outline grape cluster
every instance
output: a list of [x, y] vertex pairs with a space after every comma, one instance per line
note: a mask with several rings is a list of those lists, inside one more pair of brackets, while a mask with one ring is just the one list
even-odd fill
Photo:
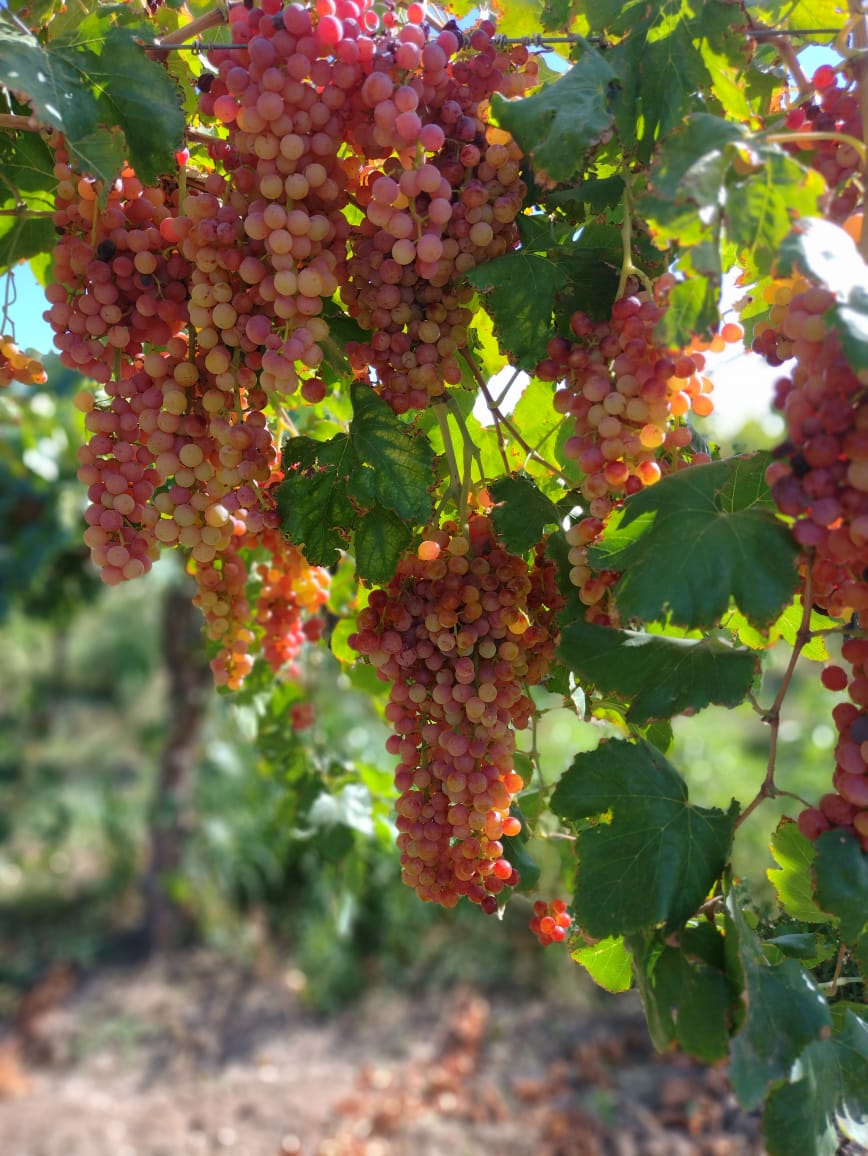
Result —
[[23, 384], [45, 384], [48, 378], [40, 361], [21, 351], [12, 337], [3, 334], [0, 338], [0, 388], [7, 387], [14, 381]]
[[[864, 397], [864, 385], [845, 357], [836, 331], [825, 318], [836, 298], [833, 292], [797, 277], [771, 285], [768, 296], [771, 307], [768, 321], [757, 327], [754, 345], [774, 366], [793, 358], [793, 369], [776, 383], [775, 404], [786, 420], [787, 439], [775, 449], [766, 477], [779, 511], [793, 520], [793, 535], [804, 551], [802, 566], [809, 571], [813, 607], [835, 618], [862, 623], [868, 602], [868, 404]], [[831, 665], [823, 671], [822, 682], [829, 690], [848, 690], [851, 701], [837, 705], [832, 712], [840, 736], [835, 751], [834, 791], [823, 796], [817, 808], [808, 808], [799, 817], [799, 828], [811, 839], [833, 826], [853, 829], [868, 850], [868, 765], [862, 751], [868, 756], [868, 641], [856, 638], [844, 642], [841, 659], [853, 669], [849, 675], [843, 666]]]
[[[657, 280], [654, 295], [644, 292], [622, 297], [613, 304], [610, 321], [596, 322], [582, 312], [571, 317], [572, 340], [555, 336], [548, 344], [548, 357], [536, 368], [537, 377], [561, 383], [553, 399], [556, 411], [573, 419], [575, 432], [564, 444], [564, 455], [576, 461], [584, 476], [580, 489], [588, 504], [588, 515], [568, 530], [572, 581], [595, 621], [611, 622], [611, 610], [605, 607], [606, 592], [618, 577], [617, 572], [592, 572], [587, 563], [587, 548], [601, 533], [608, 515], [626, 497], [657, 481], [665, 473], [683, 464], [694, 435], [684, 419], [690, 411], [703, 417], [711, 413], [710, 381], [702, 375], [705, 348], [717, 349], [742, 339], [741, 326], [725, 324], [713, 342], [679, 353], [662, 346], [653, 331], [667, 308], [667, 295], [675, 279], [668, 275]], [[693, 463], [709, 460], [705, 453], [692, 453]]]
[[[200, 564], [193, 555], [187, 567], [198, 585], [194, 603], [204, 612], [206, 635], [220, 647], [211, 664], [216, 683], [237, 691], [251, 670], [257, 652], [276, 674], [297, 676], [296, 660], [305, 642], [318, 640], [324, 623], [318, 612], [328, 598], [329, 574], [320, 567], [311, 567], [297, 548], [286, 541], [280, 531], [278, 515], [270, 501], [261, 513], [262, 525], [252, 529], [235, 516], [236, 532], [220, 555], [212, 561]], [[266, 560], [248, 564], [248, 553], [260, 556], [265, 552]], [[267, 500], [273, 491], [273, 486], [263, 491]]]
[[846, 359], [836, 333], [823, 316], [835, 301], [834, 293], [815, 285], [794, 293], [786, 287], [778, 291], [775, 328], [766, 329], [755, 344], [764, 350], [773, 341], [773, 360], [796, 359], [790, 375], [777, 381], [775, 403], [786, 420], [787, 440], [775, 450], [776, 459], [768, 469], [767, 479], [780, 512], [794, 519], [793, 534], [809, 556], [814, 604], [834, 617], [847, 618], [868, 609], [868, 585], [863, 578], [868, 564], [868, 406], [862, 397], [864, 387]]
[[[786, 128], [797, 133], [832, 133], [848, 136], [860, 142], [864, 134], [856, 82], [826, 63], [818, 67], [813, 76], [814, 96], [790, 110], [786, 118]], [[810, 165], [823, 176], [829, 190], [822, 206], [827, 218], [842, 223], [854, 210], [861, 201], [859, 178], [861, 163], [858, 151], [849, 142], [838, 139], [806, 139], [786, 146], [794, 153], [805, 151], [811, 152]]]
[[834, 790], [824, 795], [816, 808], [807, 808], [798, 817], [799, 830], [812, 840], [833, 827], [846, 829], [859, 839], [862, 849], [868, 853], [868, 639], [849, 639], [842, 645], [842, 660], [851, 668], [849, 674], [842, 665], [827, 665], [822, 674], [823, 686], [834, 691], [848, 690], [850, 700], [839, 703], [832, 712], [839, 738], [835, 748], [835, 769], [832, 782]]
[[347, 277], [341, 294], [348, 310], [372, 336], [347, 350], [359, 374], [367, 376], [397, 412], [420, 408], [461, 379], [456, 354], [466, 346], [471, 292], [463, 277], [469, 270], [514, 248], [518, 240], [515, 222], [527, 190], [520, 174], [521, 151], [508, 134], [487, 123], [487, 103], [493, 91], [519, 96], [535, 76], [536, 64], [523, 46], [500, 52], [492, 43], [493, 27], [486, 22], [470, 36], [471, 54], [451, 62], [460, 45], [457, 35], [447, 29], [427, 44], [420, 29], [408, 25], [400, 35], [413, 35], [422, 67], [414, 76], [402, 65], [404, 42], [393, 56], [382, 46], [360, 92], [362, 104], [372, 111], [373, 128], [352, 132], [364, 155], [388, 157], [355, 189], [355, 199], [365, 210], [365, 219], [351, 231]]
[[542, 946], [546, 946], [554, 942], [563, 942], [566, 938], [568, 931], [572, 924], [572, 919], [567, 910], [567, 903], [559, 898], [549, 902], [538, 900], [533, 904], [533, 915], [529, 923], [530, 930], [537, 938]]
[[60, 235], [54, 250], [52, 281], [45, 290], [50, 307], [44, 316], [56, 333], [54, 341], [63, 364], [101, 383], [130, 374], [146, 346], [165, 347], [187, 325], [190, 266], [165, 233], [176, 210], [175, 193], [160, 187], [145, 187], [128, 166], [106, 190], [95, 179], [76, 174], [63, 139], [56, 133], [52, 139], [57, 183], [53, 221]]
[[525, 784], [514, 768], [515, 730], [526, 727], [534, 708], [526, 689], [545, 678], [556, 646], [556, 612], [562, 604], [553, 564], [538, 552], [531, 568], [522, 558], [509, 553], [498, 543], [490, 518], [477, 514], [470, 517], [466, 533], [450, 522], [430, 533], [417, 550], [403, 557], [389, 586], [373, 591], [348, 643], [373, 665], [380, 679], [393, 684], [385, 716], [395, 732], [386, 747], [400, 759], [396, 770], [398, 839], [404, 880], [422, 898], [451, 908], [464, 895], [491, 914], [503, 888], [517, 885], [518, 875], [504, 854], [503, 837], [519, 834], [521, 822], [510, 814], [510, 803]]
[[[471, 291], [462, 277], [474, 266], [516, 245], [515, 221], [526, 190], [519, 173], [520, 152], [509, 136], [486, 122], [491, 93], [520, 94], [536, 74], [536, 64], [522, 45], [506, 53], [494, 49], [492, 26], [486, 22], [471, 34], [469, 50], [461, 52], [461, 35], [448, 30], [433, 34], [415, 5], [400, 28], [390, 12], [387, 31], [375, 38], [368, 33], [380, 20], [368, 3], [322, 0], [313, 12], [297, 4], [231, 8], [232, 35], [247, 50], [212, 50], [209, 58], [217, 73], [208, 77], [199, 101], [202, 117], [215, 119], [225, 133], [208, 146], [218, 171], [209, 178], [213, 204], [196, 197], [190, 206], [195, 225], [181, 224], [182, 251], [195, 265], [190, 318], [225, 358], [238, 349], [243, 362], [261, 374], [263, 388], [289, 394], [316, 374], [328, 333], [323, 304], [339, 292], [347, 310], [371, 336], [347, 347], [356, 375], [370, 381], [399, 413], [423, 405], [461, 378], [455, 355], [465, 344]], [[351, 223], [350, 204], [365, 213], [360, 223]]]

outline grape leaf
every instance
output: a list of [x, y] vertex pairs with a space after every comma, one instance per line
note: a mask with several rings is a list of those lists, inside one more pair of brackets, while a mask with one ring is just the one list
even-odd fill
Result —
[[431, 515], [432, 503], [428, 487], [433, 471], [434, 452], [427, 438], [411, 430], [370, 387], [356, 383], [351, 390], [353, 417], [347, 434], [340, 433], [325, 443], [305, 436], [290, 439], [283, 448], [282, 465], [285, 475], [277, 494], [283, 530], [294, 543], [304, 546], [308, 561], [322, 566], [335, 563], [338, 551], [347, 548], [352, 534], [356, 535], [355, 548], [358, 573], [364, 579], [381, 582], [389, 581], [400, 553], [408, 546], [412, 536], [406, 523], [424, 522]]
[[647, 162], [657, 140], [672, 131], [700, 101], [699, 92], [711, 82], [697, 46], [702, 38], [701, 22], [704, 9], [715, 5], [685, 6], [678, 0], [664, 0], [654, 5], [645, 5], [639, 0], [633, 0], [621, 8], [618, 19], [609, 24], [614, 32], [629, 33], [611, 52], [609, 57], [624, 87], [617, 104], [618, 127], [626, 143], [637, 143], [640, 161]]
[[579, 619], [563, 629], [558, 655], [582, 680], [587, 680], [604, 693], [615, 693], [631, 702], [626, 717], [629, 723], [641, 725], [653, 719], [667, 718], [686, 710], [698, 711], [711, 703], [732, 707], [741, 702], [750, 686], [756, 669], [756, 656], [747, 648], [734, 648], [717, 638], [683, 639], [600, 626]]
[[411, 532], [403, 520], [391, 511], [378, 504], [359, 519], [355, 530], [354, 550], [359, 578], [380, 585], [387, 583], [394, 573], [400, 556], [408, 547], [412, 538]]
[[467, 275], [468, 281], [485, 295], [485, 307], [491, 316], [501, 345], [511, 352], [515, 366], [532, 371], [546, 353], [546, 346], [551, 334], [555, 294], [566, 286], [566, 274], [553, 262], [543, 255], [527, 252], [522, 249], [506, 254], [473, 269]]
[[91, 50], [76, 54], [75, 61], [85, 63], [88, 82], [102, 93], [102, 122], [122, 129], [126, 144], [126, 158], [142, 182], [155, 184], [159, 177], [175, 170], [174, 152], [182, 145], [185, 127], [180, 90], [164, 68], [145, 54], [134, 32], [129, 29], [114, 28], [109, 31], [98, 56]]
[[796, 823], [788, 819], [784, 819], [773, 834], [770, 847], [778, 866], [767, 870], [767, 876], [775, 888], [779, 901], [786, 912], [798, 921], [810, 923], [828, 923], [828, 915], [821, 911], [813, 895], [812, 868], [815, 855], [815, 845], [801, 834]]
[[319, 442], [307, 437], [295, 437], [285, 443], [282, 458], [285, 476], [277, 491], [277, 504], [283, 531], [294, 543], [304, 546], [306, 559], [313, 565], [330, 565], [336, 562], [339, 551], [347, 547], [347, 532], [357, 517], [347, 495], [347, 476], [357, 463], [347, 434], [339, 434], [327, 442]]
[[855, 1119], [865, 1116], [865, 1090], [868, 1086], [868, 1025], [848, 1010], [841, 1031], [828, 1039], [810, 1043], [801, 1054], [795, 1068], [793, 1082], [779, 1086], [771, 1091], [763, 1118], [763, 1129], [770, 1156], [833, 1156], [838, 1150], [838, 1139], [835, 1128], [836, 1116], [845, 1113]]
[[598, 50], [582, 43], [581, 53], [572, 68], [559, 79], [526, 98], [510, 101], [495, 93], [492, 98], [492, 110], [500, 125], [509, 131], [530, 158], [537, 181], [553, 185], [567, 181], [582, 169], [587, 153], [613, 124], [614, 117], [611, 105], [611, 87], [617, 76]]
[[[658, 246], [678, 243], [682, 249], [678, 266], [685, 272], [720, 275], [725, 245], [734, 246], [741, 269], [755, 278], [767, 273], [796, 216], [808, 217], [817, 211], [817, 200], [822, 191], [822, 181], [775, 145], [747, 135], [744, 127], [703, 112], [692, 116], [661, 145], [649, 178], [649, 191], [640, 202]], [[704, 323], [709, 314], [700, 310], [699, 289], [693, 289], [697, 299], [686, 301]], [[673, 321], [670, 325], [672, 342], [690, 332], [686, 325], [678, 329]]]
[[508, 0], [507, 4], [499, 0], [494, 0], [493, 7], [496, 17], [497, 34], [512, 37], [532, 36], [538, 31], [543, 8], [543, 0]]
[[427, 439], [411, 430], [369, 386], [355, 382], [351, 388], [353, 419], [350, 426], [350, 441], [359, 461], [374, 466], [373, 491], [376, 500], [402, 517], [413, 522], [423, 522], [431, 516], [433, 505], [429, 490], [433, 469], [434, 452]]
[[[797, 596], [765, 633], [753, 627], [736, 609], [727, 615], [723, 625], [737, 637], [739, 641], [753, 649], [769, 648], [781, 639], [788, 643], [791, 647], [795, 645], [797, 634], [801, 626], [803, 614], [803, 607], [801, 597]], [[828, 661], [829, 655], [824, 636], [815, 633], [827, 627], [829, 620], [812, 609], [809, 625], [809, 629], [815, 636], [801, 649], [800, 656], [809, 660], [823, 662]]]
[[707, 276], [696, 276], [677, 283], [670, 291], [667, 308], [655, 329], [655, 337], [670, 348], [683, 348], [694, 335], [703, 336], [710, 335], [719, 318], [719, 284], [716, 278]]
[[551, 500], [542, 493], [527, 475], [520, 474], [502, 477], [489, 486], [490, 495], [496, 504], [492, 516], [499, 537], [510, 552], [518, 554], [525, 554], [542, 540], [547, 526], [558, 523], [560, 518], [557, 508]]
[[[724, 973], [700, 958], [692, 957], [673, 946], [660, 943], [659, 936], [653, 936], [641, 948], [633, 947], [637, 984], [655, 1045], [662, 1051], [675, 1041], [689, 1054], [708, 1064], [726, 1057], [729, 1038], [733, 991], [731, 982]], [[631, 948], [639, 938], [630, 940]]]
[[763, 627], [772, 622], [792, 597], [799, 581], [796, 567], [797, 547], [784, 523], [778, 519], [764, 479], [767, 457], [757, 453], [697, 466], [676, 473], [628, 499], [620, 511], [616, 511], [600, 542], [589, 550], [589, 562], [594, 568], [624, 571], [613, 592], [622, 617], [654, 621], [669, 613], [673, 622], [691, 629], [712, 626], [724, 615], [731, 597], [750, 622]]
[[763, 162], [746, 176], [739, 176], [731, 169], [726, 184], [725, 222], [728, 239], [738, 246], [740, 264], [746, 275], [752, 278], [769, 273], [782, 241], [791, 231], [793, 218], [816, 212], [820, 187], [795, 158], [765, 147], [756, 157]]
[[88, 80], [86, 69], [89, 54], [45, 48], [34, 37], [4, 25], [0, 30], [0, 82], [21, 93], [29, 100], [39, 121], [64, 133], [70, 151], [84, 170], [105, 181], [114, 180], [125, 158], [124, 142], [120, 133], [106, 128], [98, 94]]
[[822, 834], [815, 843], [816, 853], [813, 866], [816, 881], [815, 892], [818, 904], [839, 921], [841, 936], [848, 944], [855, 944], [868, 927], [868, 857], [864, 854], [856, 837], [846, 831], [830, 830]]
[[611, 812], [611, 820], [580, 829], [577, 839], [578, 870], [575, 905], [579, 924], [593, 937], [618, 936], [662, 924], [671, 929], [680, 925], [701, 905], [728, 858], [738, 806], [733, 805], [728, 813], [691, 805], [684, 780], [660, 752], [644, 741], [607, 740], [595, 750], [578, 755], [555, 789], [550, 805], [554, 813], [566, 819], [581, 820]]
[[596, 984], [609, 992], [618, 993], [629, 989], [633, 979], [632, 957], [625, 945], [623, 937], [608, 937], [591, 944], [578, 947], [571, 950], [571, 958], [586, 969]]
[[[0, 165], [5, 179], [0, 185], [0, 206], [8, 215], [0, 216], [0, 270], [9, 268], [20, 261], [51, 250], [56, 238], [52, 217], [27, 217], [25, 210], [50, 213], [54, 208], [53, 188], [56, 182], [53, 173], [53, 158], [46, 144], [38, 134], [26, 132], [16, 134], [0, 133]], [[12, 212], [22, 206], [20, 217]]]
[[740, 1104], [747, 1111], [761, 1104], [772, 1083], [788, 1076], [793, 1065], [807, 1046], [829, 1034], [831, 1017], [827, 1003], [812, 976], [793, 958], [771, 966], [765, 958], [760, 941], [749, 927], [737, 896], [731, 892], [727, 905], [726, 935], [730, 964], [736, 978], [743, 979], [744, 1018], [731, 1043], [729, 1078]]
[[[818, 29], [841, 29], [843, 22], [841, 0], [749, 0], [746, 7], [754, 20], [769, 27], [779, 28]], [[836, 34], [832, 33], [825, 35], [812, 30], [811, 42], [825, 43]]]

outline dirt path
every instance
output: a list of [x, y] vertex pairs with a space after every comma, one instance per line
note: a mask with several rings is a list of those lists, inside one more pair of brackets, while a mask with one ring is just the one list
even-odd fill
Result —
[[759, 1156], [758, 1124], [736, 1111], [720, 1070], [704, 1070], [677, 1056], [656, 1057], [630, 998], [607, 1002], [605, 1014], [463, 991], [445, 1000], [376, 990], [357, 1006], [326, 1020], [307, 1012], [295, 991], [294, 974], [258, 978], [213, 957], [188, 957], [177, 963], [98, 973], [58, 1004], [35, 1015], [24, 1044], [0, 1043], [0, 1143], [6, 1156]]

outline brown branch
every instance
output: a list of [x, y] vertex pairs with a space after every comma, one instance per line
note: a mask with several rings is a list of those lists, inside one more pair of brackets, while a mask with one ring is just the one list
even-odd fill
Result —
[[[572, 486], [570, 479], [556, 466], [543, 457], [526, 441], [512, 422], [501, 413], [478, 366], [470, 353], [466, 350], [462, 350], [461, 355], [470, 369], [477, 384], [496, 423], [507, 429], [510, 435], [525, 451], [528, 456], [562, 479], [568, 486]], [[505, 461], [508, 471], [510, 465]]]
[[813, 604], [813, 577], [812, 572], [813, 552], [805, 554], [805, 579], [802, 593], [803, 603], [802, 616], [789, 660], [773, 703], [763, 716], [764, 721], [768, 723], [770, 730], [769, 753], [765, 778], [756, 795], [740, 814], [735, 824], [736, 830], [766, 798], [772, 798], [781, 793], [776, 786], [774, 780], [779, 736], [781, 707], [790, 687], [797, 663], [803, 649], [811, 639], [810, 623]]
[[157, 43], [150, 47], [157, 48], [171, 48], [195, 39], [203, 32], [216, 27], [220, 27], [228, 21], [228, 6], [224, 9], [218, 7], [180, 28], [161, 37]]
[[40, 128], [38, 121], [34, 116], [30, 115], [27, 116], [14, 114], [0, 114], [0, 129], [4, 129], [33, 132], [38, 132]]

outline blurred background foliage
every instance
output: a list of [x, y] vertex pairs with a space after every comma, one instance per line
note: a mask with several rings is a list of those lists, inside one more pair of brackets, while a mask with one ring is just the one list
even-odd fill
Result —
[[[0, 402], [0, 1016], [44, 968], [61, 960], [81, 968], [140, 957], [153, 947], [145, 916], [154, 830], [167, 804], [159, 773], [174, 709], [164, 632], [167, 606], [185, 579], [177, 566], [163, 561], [141, 580], [108, 591], [92, 574], [80, 538], [84, 495], [74, 476], [82, 419], [70, 402], [82, 382], [54, 362], [46, 390], [6, 390]], [[234, 697], [211, 692], [194, 736], [195, 765], [186, 794], [172, 801], [180, 842], [180, 862], [156, 882], [174, 910], [182, 913], [184, 939], [255, 960], [266, 957], [290, 968], [298, 988], [315, 1008], [328, 1010], [376, 982], [412, 986], [569, 984], [578, 977], [566, 951], [540, 950], [527, 930], [531, 899], [516, 895], [501, 922], [464, 907], [446, 912], [421, 903], [400, 881], [391, 820], [391, 757], [384, 752], [383, 688], [366, 668], [352, 673], [323, 646], [308, 652], [298, 683], [277, 684], [263, 671]], [[673, 760], [686, 774], [694, 802], [726, 807], [731, 797], [749, 800], [764, 778], [768, 736], [756, 713], [747, 707], [676, 720]], [[786, 789], [813, 800], [830, 774], [835, 733], [827, 720], [834, 697], [820, 687], [818, 664], [803, 661], [786, 701], [777, 780]], [[593, 747], [602, 731], [541, 690], [542, 717], [535, 739], [548, 786], [565, 770], [577, 750]], [[793, 813], [794, 800], [767, 801], [740, 830], [735, 870], [758, 886], [771, 862], [767, 846], [773, 813]], [[541, 832], [530, 848], [540, 866], [542, 895], [568, 894], [570, 846]], [[757, 701], [770, 704], [789, 652], [785, 644], [773, 650]], [[345, 573], [335, 575], [331, 607], [335, 621], [352, 612]], [[309, 702], [314, 723], [299, 733], [291, 725], [292, 707]], [[337, 625], [336, 650], [347, 631]]]

